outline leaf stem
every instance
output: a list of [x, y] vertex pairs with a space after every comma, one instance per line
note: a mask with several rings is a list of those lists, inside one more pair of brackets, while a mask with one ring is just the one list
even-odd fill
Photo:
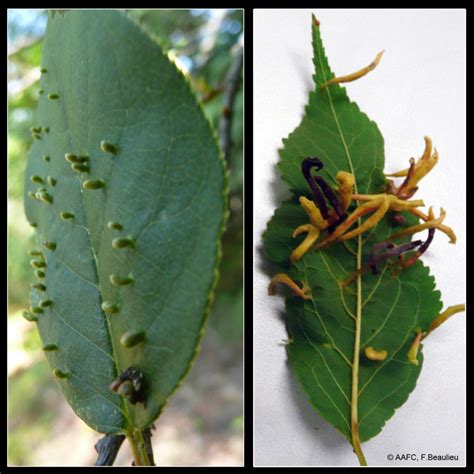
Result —
[[[360, 444], [358, 426], [358, 392], [359, 370], [359, 362], [362, 314], [362, 276], [360, 272], [357, 276], [357, 298], [356, 307], [355, 330], [354, 352], [352, 368], [351, 404], [351, 422], [352, 442], [354, 451], [358, 458], [361, 466], [366, 466], [367, 464], [363, 453]], [[362, 258], [362, 236], [358, 235], [357, 256], [357, 264], [356, 268], [361, 268]]]
[[150, 458], [142, 431], [139, 429], [135, 429], [131, 432], [127, 432], [126, 435], [131, 447], [132, 452], [135, 466], [149, 466], [153, 465]]

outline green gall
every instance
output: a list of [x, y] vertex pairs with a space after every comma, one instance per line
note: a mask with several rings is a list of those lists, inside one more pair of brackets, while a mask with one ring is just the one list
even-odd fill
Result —
[[118, 154], [119, 150], [118, 146], [115, 145], [105, 141], [102, 141], [100, 145], [100, 147], [103, 152], [110, 153], [116, 155]]
[[59, 97], [59, 95], [55, 93], [51, 94], [49, 94], [48, 97], [48, 99], [53, 100], [57, 100]]
[[123, 226], [122, 225], [118, 223], [113, 221], [109, 221], [107, 225], [107, 227], [111, 230], [123, 230]]
[[28, 255], [33, 256], [38, 256], [43, 257], [43, 253], [41, 251], [35, 250], [30, 250], [29, 252], [28, 250]]
[[88, 173], [90, 170], [89, 165], [82, 163], [72, 163], [71, 165], [71, 169], [76, 172], [84, 173]]
[[86, 189], [91, 190], [100, 189], [105, 187], [105, 183], [104, 181], [100, 179], [95, 179], [97, 180], [87, 180], [82, 183], [83, 188]]
[[30, 306], [29, 311], [34, 314], [40, 314], [44, 313], [44, 312], [43, 308], [36, 306]]
[[38, 320], [37, 316], [34, 315], [28, 311], [23, 311], [22, 314], [23, 318], [30, 322], [35, 322]]
[[31, 283], [31, 288], [40, 291], [45, 292], [47, 288], [46, 285], [45, 285], [41, 283], [33, 283], [32, 285]]
[[112, 247], [115, 248], [132, 248], [135, 246], [135, 242], [133, 239], [129, 238], [123, 238], [117, 237], [112, 240]]
[[43, 155], [42, 159], [46, 162], [49, 162], [50, 161], [50, 157], [47, 155]]
[[48, 192], [44, 191], [38, 191], [35, 195], [37, 199], [41, 200], [43, 202], [48, 204], [52, 204], [54, 200], [53, 199], [53, 198]]
[[127, 277], [120, 277], [116, 275], [112, 274], [111, 274], [109, 278], [111, 283], [117, 286], [124, 286], [132, 283], [134, 280], [132, 274]]
[[66, 153], [65, 156], [66, 161], [67, 161], [70, 163], [85, 163], [89, 161], [89, 157], [86, 155], [81, 155], [79, 156], [72, 153]]
[[71, 220], [75, 218], [74, 214], [69, 212], [61, 212], [60, 214], [60, 218], [64, 220]]
[[36, 277], [41, 279], [44, 278], [45, 278], [45, 272], [40, 270], [35, 270], [35, 272], [34, 272]]
[[118, 312], [119, 311], [119, 307], [118, 305], [108, 301], [104, 301], [101, 306], [101, 307], [104, 312], [114, 314]]
[[44, 247], [49, 250], [54, 251], [56, 248], [56, 243], [48, 241], [44, 241], [46, 242], [43, 242], [43, 247]]
[[65, 160], [71, 163], [75, 163], [79, 161], [77, 161], [77, 156], [71, 153], [66, 153], [64, 156]]
[[58, 346], [55, 344], [50, 344], [43, 346], [42, 350], [46, 352], [49, 352], [58, 350]]
[[145, 341], [145, 332], [143, 331], [139, 331], [137, 332], [128, 332], [124, 333], [121, 337], [120, 342], [123, 347], [130, 348], [135, 346]]
[[34, 175], [32, 176], [30, 177], [32, 178], [30, 178], [32, 182], [42, 184], [44, 183], [44, 181], [40, 176]]
[[61, 371], [61, 370], [56, 368], [54, 369], [53, 370], [53, 375], [57, 378], [62, 379], [66, 379], [71, 377], [70, 373]]
[[48, 300], [41, 300], [39, 304], [39, 305], [41, 308], [45, 308], [53, 305], [53, 301], [50, 299], [46, 299]]
[[43, 260], [34, 259], [29, 261], [32, 267], [37, 269], [46, 267], [46, 262]]
[[48, 184], [52, 186], [55, 186], [57, 182], [58, 181], [54, 178], [50, 176], [48, 176], [47, 179]]

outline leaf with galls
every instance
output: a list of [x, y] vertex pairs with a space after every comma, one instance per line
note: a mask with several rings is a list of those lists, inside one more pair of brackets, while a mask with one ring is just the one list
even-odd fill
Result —
[[[71, 407], [90, 426], [99, 432], [128, 434], [150, 427], [187, 373], [197, 353], [215, 285], [226, 206], [226, 181], [224, 165], [213, 132], [186, 79], [152, 38], [122, 12], [114, 10], [81, 11], [72, 9], [66, 16], [50, 14], [43, 47], [41, 89], [46, 92], [39, 96], [38, 120], [25, 174], [25, 208], [28, 221], [35, 225], [37, 247], [46, 251], [34, 255], [32, 265], [37, 275], [31, 291], [31, 309], [23, 316], [37, 325], [43, 344], [43, 351]], [[108, 388], [125, 370], [129, 381], [114, 391]]]

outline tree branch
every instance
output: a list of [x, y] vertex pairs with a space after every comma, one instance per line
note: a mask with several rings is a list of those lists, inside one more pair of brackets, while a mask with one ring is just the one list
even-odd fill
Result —
[[153, 449], [151, 442], [152, 432], [151, 434], [151, 429], [154, 429], [154, 425], [152, 425], [151, 428], [147, 428], [147, 429], [143, 431], [143, 437], [145, 442], [145, 446], [147, 451], [151, 466], [155, 466], [154, 458]]
[[240, 84], [240, 81], [243, 64], [243, 49], [240, 45], [235, 55], [227, 76], [225, 83], [223, 97], [223, 103], [218, 133], [225, 160], [228, 159], [231, 147], [231, 130], [233, 111], [233, 107], [236, 94]]
[[115, 460], [119, 450], [125, 438], [125, 435], [106, 435], [95, 444], [95, 448], [99, 455], [97, 460], [95, 464], [97, 466], [112, 466]]

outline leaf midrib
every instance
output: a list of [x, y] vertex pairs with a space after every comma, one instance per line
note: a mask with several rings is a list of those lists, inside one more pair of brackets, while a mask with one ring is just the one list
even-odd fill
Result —
[[[93, 265], [95, 277], [96, 277], [99, 300], [100, 306], [103, 302], [103, 298], [99, 280], [99, 262], [94, 248], [92, 242], [87, 215], [82, 184], [82, 175], [78, 175], [76, 180], [79, 184], [81, 199], [82, 209], [84, 213], [85, 223], [84, 230], [85, 230], [93, 258]], [[107, 331], [106, 331], [111, 350], [110, 359], [111, 357], [115, 370], [115, 377], [119, 374], [120, 370], [116, 347], [114, 343], [111, 323], [102, 309], [100, 309], [106, 324]], [[120, 412], [123, 415], [128, 428], [133, 425], [127, 403], [124, 401], [123, 397], [119, 397], [119, 405], [114, 405], [118, 407]], [[62, 112], [67, 127], [66, 128], [69, 142], [73, 148], [73, 138], [70, 131], [69, 118], [63, 101], [59, 101], [58, 107]], [[51, 61], [55, 62], [55, 57], [51, 54]], [[99, 392], [95, 391], [99, 396], [103, 397]], [[114, 162], [112, 162], [112, 170], [114, 167]], [[89, 108], [90, 101], [88, 101], [88, 106]], [[58, 84], [59, 86], [59, 80], [57, 79]]]
[[[354, 350], [352, 367], [351, 400], [351, 414], [350, 419], [353, 446], [355, 446], [354, 439], [354, 435], [358, 435], [358, 430], [357, 426], [358, 420], [358, 408], [357, 404], [358, 398], [359, 358], [361, 331], [362, 309], [362, 294], [361, 296], [362, 286], [361, 274], [360, 271], [357, 277], [355, 333], [354, 340]], [[330, 91], [330, 87], [326, 87], [326, 91], [332, 114], [341, 138], [351, 172], [354, 178], [354, 191], [358, 195], [357, 180], [354, 172], [354, 168], [349, 150], [337, 116]], [[362, 260], [362, 237], [360, 233], [357, 239], [356, 269], [361, 268]], [[322, 52], [318, 41], [316, 41], [316, 47], [318, 50], [318, 59], [322, 76], [325, 84], [327, 82], [323, 64], [321, 60]], [[359, 226], [362, 220], [359, 217], [358, 224]], [[356, 431], [354, 434], [354, 427]]]

